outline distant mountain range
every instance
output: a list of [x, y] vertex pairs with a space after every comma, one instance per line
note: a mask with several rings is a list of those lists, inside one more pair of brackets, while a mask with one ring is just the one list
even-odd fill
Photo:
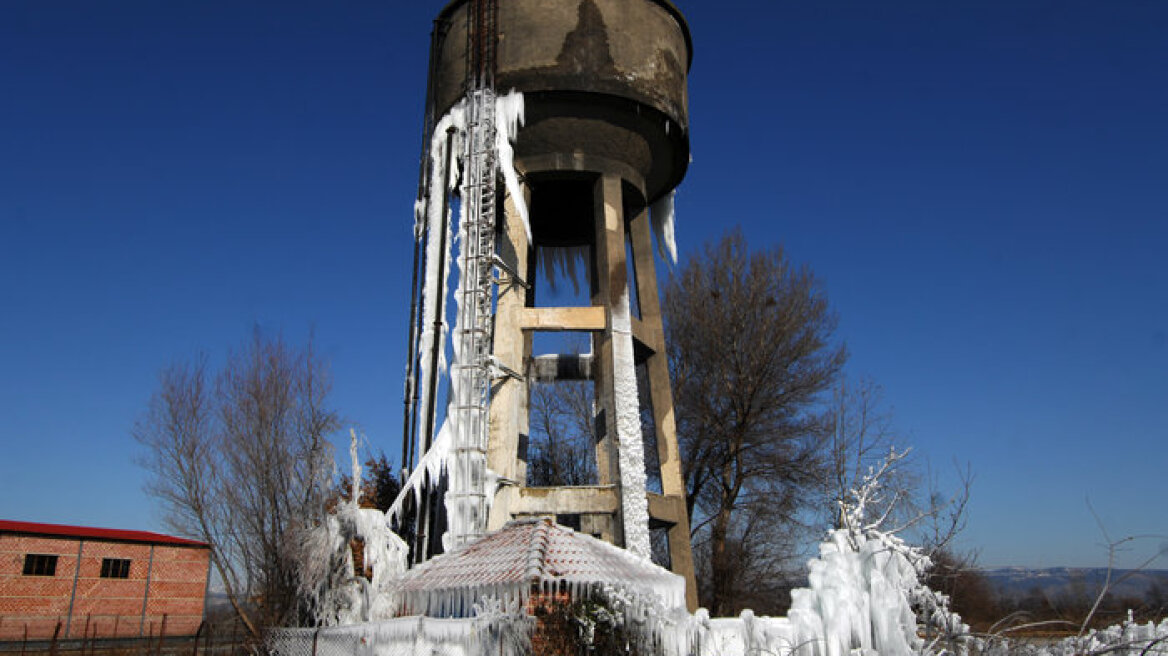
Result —
[[[1036, 569], [1017, 567], [982, 569], [981, 570], [1001, 596], [1011, 598], [1025, 597], [1035, 590], [1046, 596], [1074, 595], [1084, 593], [1092, 597], [1098, 594], [1107, 578], [1107, 568], [1054, 568]], [[1168, 596], [1168, 570], [1116, 570], [1111, 571], [1110, 593], [1116, 597], [1144, 598], [1157, 585], [1162, 595]]]

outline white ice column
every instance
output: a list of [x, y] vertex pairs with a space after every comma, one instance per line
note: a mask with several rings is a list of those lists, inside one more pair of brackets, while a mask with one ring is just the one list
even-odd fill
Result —
[[649, 521], [643, 443], [636, 375], [626, 254], [621, 177], [605, 174], [596, 185], [597, 258], [601, 299], [609, 306], [609, 322], [606, 349], [602, 349], [601, 358], [608, 356], [610, 381], [605, 381], [600, 392], [603, 396], [601, 403], [609, 414], [605, 422], [608, 436], [615, 444], [621, 503], [621, 518], [625, 548], [644, 558], [650, 558]]

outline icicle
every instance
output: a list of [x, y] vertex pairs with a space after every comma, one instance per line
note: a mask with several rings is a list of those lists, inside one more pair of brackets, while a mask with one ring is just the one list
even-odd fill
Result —
[[677, 263], [677, 249], [675, 235], [675, 190], [671, 190], [652, 204], [650, 213], [652, 226], [656, 237], [658, 250], [661, 257], [673, 263]]
[[538, 246], [537, 258], [541, 265], [543, 275], [550, 288], [554, 290], [558, 279], [557, 270], [572, 283], [574, 293], [579, 294], [581, 277], [586, 280], [590, 274], [590, 245], [581, 246]]
[[525, 123], [525, 108], [523, 94], [512, 89], [511, 93], [496, 98], [496, 149], [498, 156], [498, 165], [508, 191], [522, 220], [528, 243], [532, 243], [532, 235], [529, 218], [529, 213], [524, 196], [520, 187], [517, 174], [514, 168], [512, 143], [516, 138], [519, 127]]
[[402, 490], [391, 506], [386, 512], [387, 520], [392, 521], [400, 519], [404, 501], [408, 496], [412, 496], [416, 507], [420, 504], [424, 481], [428, 474], [430, 481], [436, 481], [447, 468], [447, 463], [451, 455], [451, 434], [448, 424], [444, 422], [432, 444], [431, 449], [424, 454], [419, 465], [403, 485]]
[[427, 215], [425, 202], [419, 199], [414, 202], [414, 215], [415, 219], [414, 228], [414, 236], [415, 240], [420, 240], [424, 233], [425, 227], [427, 223]]
[[354, 505], [359, 504], [362, 470], [358, 456], [358, 439], [354, 429], [350, 429], [350, 442], [349, 453], [351, 461], [351, 501]]
[[[420, 408], [428, 408], [431, 404], [432, 377], [439, 376], [446, 370], [445, 347], [448, 328], [445, 316], [438, 316], [438, 306], [444, 306], [449, 293], [449, 279], [452, 242], [451, 235], [452, 225], [450, 204], [445, 201], [457, 184], [458, 165], [448, 160], [448, 153], [462, 153], [461, 141], [465, 128], [465, 108], [461, 102], [438, 122], [431, 136], [430, 181], [425, 204], [426, 214], [426, 267], [424, 283], [422, 329], [419, 339], [419, 372]], [[438, 352], [438, 371], [432, 371], [430, 353]], [[440, 322], [439, 334], [435, 335], [435, 322]]]

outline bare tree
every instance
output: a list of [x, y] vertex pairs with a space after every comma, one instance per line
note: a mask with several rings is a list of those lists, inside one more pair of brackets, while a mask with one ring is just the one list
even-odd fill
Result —
[[[976, 570], [974, 553], [962, 553], [953, 548], [953, 538], [963, 529], [972, 480], [968, 469], [957, 471], [959, 483], [956, 493], [943, 494], [921, 463], [911, 457], [911, 448], [897, 449], [896, 442], [901, 439], [893, 429], [889, 413], [883, 409], [881, 388], [868, 378], [853, 383], [842, 379], [837, 386], [831, 414], [832, 433], [830, 454], [833, 472], [826, 491], [833, 514], [829, 522], [833, 529], [846, 529], [848, 536], [866, 536], [876, 532], [905, 539], [917, 546], [905, 554], [927, 572], [917, 596], [921, 605], [921, 632], [932, 640], [951, 641], [960, 639], [965, 629], [953, 624], [968, 611], [982, 623], [995, 617], [994, 596], [986, 579]], [[939, 622], [930, 614], [940, 609]]]
[[[529, 405], [528, 485], [544, 487], [553, 486], [592, 485], [598, 482], [595, 453], [595, 382], [588, 380], [568, 380], [548, 381], [535, 380], [530, 388]], [[660, 492], [660, 474], [654, 423], [646, 371], [638, 366], [637, 375], [646, 480], [648, 489]], [[569, 342], [569, 354], [580, 355], [582, 344]]]
[[862, 481], [873, 474], [879, 475], [879, 497], [858, 499], [867, 507], [862, 509], [865, 517], [889, 533], [900, 533], [925, 521], [921, 498], [923, 480], [914, 460], [910, 459], [910, 447], [897, 452], [897, 436], [892, 427], [890, 416], [882, 406], [883, 390], [871, 379], [864, 378], [857, 382], [841, 379], [836, 387], [830, 412], [831, 434], [830, 452], [831, 474], [826, 491], [829, 498], [824, 507], [832, 510], [831, 528], [844, 528], [848, 519], [841, 511], [853, 498]]
[[743, 557], [775, 556], [772, 545], [797, 521], [806, 501], [817, 497], [829, 470], [824, 446], [829, 431], [820, 396], [832, 386], [846, 358], [846, 349], [832, 342], [837, 320], [811, 270], [790, 264], [779, 247], [751, 253], [741, 233], [735, 230], [685, 263], [667, 283], [665, 293], [666, 329], [687, 500], [698, 555], [703, 555], [702, 603], [716, 616], [739, 610], [738, 597], [760, 577], [742, 567]]
[[[849, 492], [865, 474], [865, 470], [877, 464], [886, 456], [895, 444], [889, 417], [880, 410], [881, 390], [871, 379], [863, 379], [857, 384], [851, 384], [846, 380], [841, 380], [836, 388], [832, 406], [830, 463], [832, 469], [828, 492], [831, 502], [825, 505], [833, 511], [832, 522], [835, 528], [842, 528], [840, 510], [847, 500]], [[899, 484], [893, 487], [899, 490], [907, 486]]]
[[334, 466], [328, 436], [340, 427], [340, 417], [326, 405], [330, 384], [325, 368], [309, 345], [296, 350], [279, 338], [269, 338], [256, 329], [250, 341], [240, 350], [230, 353], [221, 371], [210, 374], [205, 356], [190, 363], [177, 363], [162, 370], [158, 388], [132, 434], [147, 450], [141, 464], [152, 474], [146, 490], [163, 502], [170, 530], [210, 544], [213, 563], [238, 616], [252, 634], [258, 636], [261, 627], [297, 622], [298, 606], [296, 595], [296, 532], [319, 515], [329, 495]]
[[597, 473], [592, 449], [593, 439], [593, 384], [589, 381], [565, 381], [546, 383], [536, 381], [530, 390], [530, 441], [528, 453], [528, 484], [534, 486], [590, 485], [596, 483]]
[[[829, 523], [834, 528], [864, 528], [843, 526], [849, 520], [841, 510], [848, 504], [863, 504], [862, 510], [872, 527], [891, 534], [904, 535], [923, 548], [926, 554], [945, 552], [944, 557], [953, 568], [962, 563], [972, 567], [972, 556], [959, 554], [952, 550], [951, 543], [964, 527], [972, 483], [972, 475], [968, 468], [955, 467], [957, 490], [943, 493], [925, 463], [913, 458], [911, 447], [898, 448], [898, 442], [905, 441], [893, 430], [890, 415], [883, 406], [883, 392], [879, 385], [867, 378], [854, 382], [841, 380], [836, 388], [830, 415], [831, 431], [830, 455], [832, 472], [826, 491], [833, 514]], [[874, 476], [880, 480], [877, 496], [856, 497], [864, 481]]]

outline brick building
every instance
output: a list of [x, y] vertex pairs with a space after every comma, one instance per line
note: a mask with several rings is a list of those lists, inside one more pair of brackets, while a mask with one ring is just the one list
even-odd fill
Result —
[[53, 637], [55, 631], [60, 639], [79, 639], [85, 637], [134, 637], [152, 635], [187, 635], [195, 633], [202, 621], [209, 574], [210, 549], [206, 543], [149, 532], [69, 526], [0, 520], [0, 640], [41, 639]]

